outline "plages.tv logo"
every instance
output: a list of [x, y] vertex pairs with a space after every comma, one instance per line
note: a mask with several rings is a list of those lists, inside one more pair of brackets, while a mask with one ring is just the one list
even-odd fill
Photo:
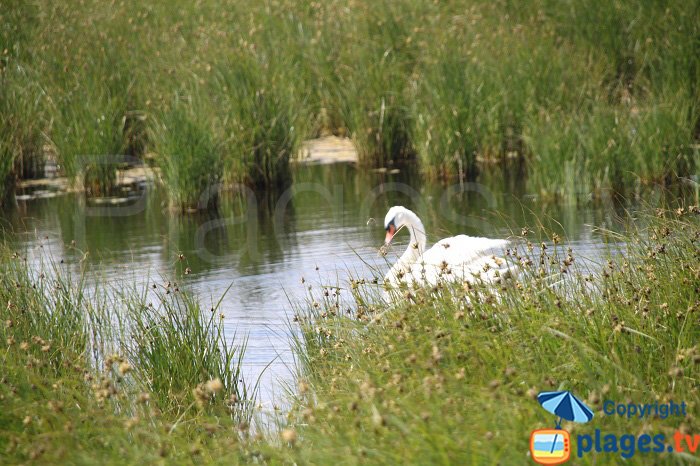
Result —
[[568, 461], [571, 454], [571, 442], [569, 432], [561, 428], [561, 423], [563, 419], [574, 422], [586, 423], [593, 418], [593, 411], [571, 393], [567, 391], [556, 391], [554, 392], [542, 392], [536, 397], [544, 409], [558, 417], [554, 429], [538, 429], [531, 432], [530, 439], [530, 451], [532, 459], [537, 463], [543, 465], [559, 465]]

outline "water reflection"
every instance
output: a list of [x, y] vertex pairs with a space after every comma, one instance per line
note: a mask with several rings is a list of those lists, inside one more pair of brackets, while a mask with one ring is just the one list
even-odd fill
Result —
[[289, 300], [303, 297], [308, 283], [342, 281], [349, 269], [354, 275], [372, 276], [367, 264], [383, 269], [387, 264], [376, 253], [384, 238], [383, 218], [390, 205], [402, 204], [414, 210], [426, 225], [430, 242], [460, 233], [482, 236], [507, 237], [524, 226], [534, 228], [542, 224], [577, 244], [578, 254], [595, 253], [605, 242], [591, 227], [619, 228], [621, 211], [629, 206], [610, 203], [583, 207], [534, 203], [516, 179], [490, 174], [490, 184], [465, 183], [448, 186], [426, 183], [406, 168], [397, 174], [377, 173], [347, 165], [301, 167], [295, 171], [295, 182], [286, 192], [258, 194], [248, 190], [222, 194], [219, 211], [207, 214], [175, 215], [167, 210], [167, 203], [160, 190], [149, 186], [128, 204], [119, 206], [97, 206], [86, 203], [80, 195], [70, 195], [20, 202], [16, 209], [1, 213], [6, 237], [22, 249], [47, 251], [75, 268], [84, 260], [98, 270], [103, 280], [125, 280], [124, 268], [133, 272], [127, 276], [144, 282], [150, 277], [173, 279], [198, 293], [206, 307], [217, 301], [230, 285], [221, 307], [229, 335], [250, 335], [245, 369], [251, 381], [273, 360], [263, 377], [264, 398], [270, 400], [272, 381], [288, 375], [293, 361], [288, 339]]

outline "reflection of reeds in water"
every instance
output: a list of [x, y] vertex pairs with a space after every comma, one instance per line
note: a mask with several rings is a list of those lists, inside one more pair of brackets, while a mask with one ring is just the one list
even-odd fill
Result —
[[[574, 198], [604, 189], [627, 189], [649, 181], [667, 180], [696, 171], [698, 55], [693, 41], [698, 27], [694, 12], [679, 0], [664, 5], [588, 0], [565, 7], [544, 0], [523, 4], [405, 1], [355, 2], [351, 8], [337, 0], [300, 7], [296, 1], [282, 0], [273, 7], [232, 0], [195, 11], [189, 6], [143, 5], [131, 2], [104, 7], [91, 0], [78, 9], [70, 5], [39, 5], [10, 1], [4, 11], [0, 57], [3, 86], [28, 96], [17, 104], [2, 104], [3, 140], [21, 160], [30, 156], [42, 131], [54, 145], [61, 167], [72, 177], [81, 178], [94, 195], [106, 194], [114, 182], [114, 165], [104, 155], [159, 153], [159, 142], [147, 139], [145, 130], [168, 116], [176, 93], [192, 96], [183, 104], [199, 129], [217, 147], [222, 179], [263, 187], [284, 185], [289, 179], [288, 160], [303, 139], [329, 133], [352, 136], [363, 164], [384, 166], [416, 155], [423, 173], [434, 179], [477, 176], [479, 165], [517, 158], [527, 161], [530, 187], [546, 196]], [[192, 207], [192, 185], [181, 183], [171, 189], [174, 205]]]

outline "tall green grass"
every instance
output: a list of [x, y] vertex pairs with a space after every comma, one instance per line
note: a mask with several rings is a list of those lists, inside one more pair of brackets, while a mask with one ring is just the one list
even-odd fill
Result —
[[[108, 97], [108, 91], [96, 92], [103, 95], [96, 97], [92, 96], [92, 90], [84, 92], [77, 92], [66, 97], [75, 102], [71, 104], [65, 103], [52, 129], [52, 140], [61, 159], [63, 168], [68, 176], [84, 187], [89, 195], [98, 196], [110, 194], [116, 185], [117, 171], [124, 149], [123, 129], [125, 121], [125, 109], [119, 98]], [[87, 106], [83, 103], [88, 101], [93, 105]], [[94, 83], [98, 88], [102, 84]]]
[[289, 162], [296, 154], [303, 139], [307, 115], [303, 108], [302, 97], [294, 95], [294, 73], [298, 70], [294, 62], [279, 58], [283, 65], [271, 61], [276, 56], [248, 56], [244, 54], [230, 57], [230, 61], [215, 65], [212, 95], [223, 95], [219, 110], [220, 131], [225, 142], [225, 178], [230, 181], [239, 182], [258, 188], [272, 188], [285, 187], [290, 181]]
[[[479, 284], [401, 290], [393, 306], [382, 305], [369, 282], [353, 281], [349, 285], [316, 290], [308, 307], [299, 310], [301, 333], [298, 350], [301, 363], [296, 413], [285, 429], [297, 436], [296, 448], [289, 453], [296, 463], [325, 463], [341, 454], [347, 464], [528, 464], [529, 433], [536, 428], [552, 428], [556, 419], [540, 407], [534, 396], [541, 391], [571, 390], [596, 412], [590, 424], [563, 424], [573, 437], [599, 429], [605, 433], [664, 433], [668, 443], [675, 428], [694, 433], [700, 427], [695, 415], [640, 420], [602, 414], [603, 400], [627, 403], [686, 402], [691, 412], [700, 400], [695, 381], [700, 361], [698, 312], [698, 246], [700, 227], [697, 207], [687, 209], [657, 212], [663, 218], [651, 218], [637, 212], [637, 222], [630, 225], [621, 250], [612, 245], [609, 258], [586, 266], [574, 245], [540, 247], [549, 234], [542, 230], [540, 238], [528, 236], [511, 248], [507, 259], [521, 268], [516, 281], [493, 288]], [[577, 464], [621, 464], [620, 453], [590, 453], [579, 459], [573, 442], [572, 455]], [[693, 464], [689, 457], [665, 453], [655, 457], [637, 452], [634, 463]], [[346, 307], [354, 310], [350, 317], [344, 315]]]
[[[645, 107], [620, 110], [601, 105], [592, 109], [590, 114], [577, 115], [573, 114], [565, 120], [554, 123], [546, 116], [539, 116], [526, 124], [524, 139], [531, 148], [532, 155], [530, 175], [528, 181], [533, 191], [538, 191], [545, 197], [576, 199], [582, 196], [599, 195], [603, 192], [620, 192], [626, 189], [631, 193], [637, 193], [643, 184], [671, 182], [674, 176], [683, 173], [692, 173], [694, 169], [693, 150], [687, 142], [693, 140], [692, 131], [686, 124], [692, 116], [691, 102], [687, 97], [669, 95], [657, 101], [647, 103]], [[610, 164], [609, 160], [615, 160], [616, 164]]]
[[0, 206], [11, 203], [13, 198], [16, 181], [21, 178], [32, 178], [43, 172], [43, 161], [44, 155], [43, 148], [44, 138], [42, 133], [44, 129], [43, 112], [43, 97], [40, 89], [34, 84], [27, 85], [26, 81], [31, 80], [33, 75], [30, 70], [11, 66], [7, 70], [0, 65]]
[[[228, 0], [223, 3], [204, 1], [198, 9], [179, 1], [170, 6], [128, 2], [107, 6], [91, 0], [61, 4], [11, 4], [2, 17], [2, 42], [10, 45], [1, 62], [31, 71], [25, 81], [13, 80], [15, 86], [41, 89], [45, 97], [42, 129], [54, 141], [60, 164], [69, 176], [84, 180], [88, 190], [98, 195], [109, 191], [115, 180], [114, 167], [104, 155], [159, 153], [162, 141], [148, 139], [146, 129], [158, 124], [171, 111], [173, 94], [193, 94], [184, 106], [207, 101], [205, 109], [185, 108], [210, 140], [222, 143], [220, 177], [227, 183], [243, 182], [258, 188], [284, 185], [290, 178], [287, 164], [303, 139], [329, 133], [352, 136], [364, 165], [386, 165], [416, 157], [424, 174], [430, 178], [477, 177], [481, 165], [516, 158], [526, 162], [530, 187], [548, 198], [589, 198], [604, 189], [632, 191], [640, 184], [695, 174], [697, 169], [690, 147], [697, 143], [700, 112], [697, 5], [675, 0], [663, 3], [625, 1], [613, 3], [590, 0], [569, 5], [543, 0], [526, 3], [452, 0], [438, 4], [428, 0], [356, 2], [350, 7], [339, 1], [308, 3], [284, 0], [270, 4]], [[192, 185], [179, 183], [170, 189], [173, 204], [186, 209], [193, 203]], [[580, 189], [561, 185], [575, 176]], [[557, 144], [576, 149], [574, 154], [557, 149]]]
[[246, 346], [236, 347], [228, 339], [236, 340], [236, 336], [225, 336], [218, 310], [218, 304], [204, 310], [195, 297], [176, 291], [172, 293], [167, 290], [156, 293], [156, 301], [160, 306], [149, 305], [143, 306], [143, 302], [130, 306], [129, 313], [135, 325], [131, 329], [132, 343], [127, 343], [127, 357], [134, 366], [140, 368], [141, 382], [154, 396], [160, 407], [179, 410], [183, 402], [197, 396], [197, 392], [193, 393], [193, 388], [204, 381], [213, 380], [221, 381], [223, 393], [218, 396], [233, 395], [236, 404], [252, 403], [248, 393], [248, 389], [242, 381], [241, 365]]
[[209, 110], [203, 102], [192, 102], [192, 97], [182, 98], [178, 96], [168, 110], [159, 118], [152, 119], [153, 124], [151, 138], [154, 142], [158, 158], [164, 185], [168, 193], [171, 205], [173, 209], [192, 210], [216, 206], [218, 202], [218, 184], [223, 176], [223, 144], [200, 117]]
[[119, 289], [95, 288], [95, 275], [70, 273], [63, 265], [48, 261], [31, 263], [4, 247], [0, 253], [1, 352], [0, 398], [2, 402], [0, 441], [4, 463], [17, 463], [30, 461], [79, 463], [95, 461], [106, 464], [155, 460], [187, 461], [193, 458], [211, 459], [222, 452], [234, 456], [246, 454], [237, 445], [247, 434], [252, 421], [253, 387], [246, 387], [241, 377], [240, 364], [245, 347], [235, 348], [224, 333], [216, 304], [204, 311], [194, 298], [181, 291], [177, 284], [164, 284], [161, 292], [151, 293], [135, 290], [124, 284]]

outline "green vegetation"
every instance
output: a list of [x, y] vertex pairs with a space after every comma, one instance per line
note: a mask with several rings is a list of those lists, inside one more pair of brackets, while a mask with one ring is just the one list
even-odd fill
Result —
[[193, 104], [189, 105], [178, 99], [167, 113], [162, 116], [159, 127], [153, 129], [152, 139], [161, 156], [160, 164], [163, 181], [173, 208], [190, 209], [196, 210], [202, 202], [204, 206], [211, 204], [216, 206], [218, 199], [218, 191], [207, 196], [207, 188], [217, 185], [223, 177], [222, 154], [221, 143], [213, 140], [211, 134], [198, 119], [200, 106]]
[[[0, 14], [0, 72], [5, 100], [17, 100], [10, 93], [25, 95], [16, 102], [0, 104], [2, 153], [23, 159], [41, 153], [41, 134], [49, 141], [67, 175], [82, 182], [93, 195], [107, 194], [115, 181], [116, 155], [154, 153], [156, 164], [171, 174], [163, 177], [176, 207], [190, 209], [201, 183], [211, 183], [204, 163], [186, 161], [193, 156], [219, 160], [212, 172], [215, 179], [267, 187], [282, 186], [290, 180], [288, 162], [302, 140], [325, 132], [352, 136], [364, 164], [384, 165], [416, 156], [425, 175], [441, 179], [478, 176], [479, 164], [519, 157], [527, 162], [530, 189], [551, 198], [591, 196], [606, 190], [628, 191], [642, 184], [697, 174], [700, 115], [699, 2], [605, 2], [590, 0], [568, 4], [544, 0], [534, 2], [413, 0], [368, 2], [241, 1], [157, 4], [127, 1], [108, 5], [91, 0], [56, 4], [10, 1]], [[191, 131], [193, 124], [204, 144], [195, 149], [173, 133]], [[195, 169], [192, 182], [172, 181], [173, 166]], [[1, 173], [5, 191], [17, 175], [5, 158]], [[150, 139], [148, 128], [167, 128], [159, 138]], [[184, 108], [173, 118], [173, 95]]]
[[[38, 107], [37, 90], [32, 86], [19, 87], [0, 74], [0, 207], [13, 198], [16, 179], [19, 177], [32, 178], [43, 168], [42, 162], [41, 135], [41, 122], [36, 118], [39, 111]], [[15, 70], [14, 74], [23, 75], [22, 70]], [[0, 61], [0, 70], [2, 65]]]
[[[357, 279], [347, 284], [311, 289], [309, 303], [298, 310], [298, 382], [286, 420], [275, 430], [260, 424], [252, 433], [254, 393], [240, 382], [240, 362], [244, 348], [233, 348], [223, 333], [216, 302], [207, 310], [176, 283], [157, 283], [147, 290], [91, 288], [86, 275], [71, 275], [63, 265], [49, 263], [30, 271], [24, 258], [4, 249], [0, 258], [0, 326], [2, 375], [0, 379], [0, 449], [7, 464], [31, 461], [115, 464], [146, 462], [190, 463], [326, 464], [341, 459], [342, 464], [526, 464], [529, 431], [553, 425], [554, 420], [533, 398], [541, 390], [570, 389], [597, 411], [595, 421], [586, 425], [564, 424], [574, 437], [598, 429], [608, 433], [664, 433], [668, 440], [676, 428], [696, 434], [700, 429], [696, 416], [638, 421], [600, 414], [604, 399], [626, 402], [685, 401], [693, 414], [700, 402], [696, 381], [700, 360], [699, 290], [700, 220], [698, 207], [658, 210], [654, 219], [637, 214], [626, 238], [614, 236], [615, 241], [629, 240], [624, 251], [611, 250], [610, 259], [589, 271], [578, 254], [549, 232], [528, 232], [505, 258], [521, 266], [521, 273], [495, 290], [480, 283], [395, 291], [400, 299], [390, 307], [378, 298], [380, 286]], [[591, 453], [576, 464], [619, 464], [619, 455]], [[686, 464], [687, 457], [664, 454], [658, 458], [668, 464]]]
[[[628, 249], [600, 265], [600, 270], [586, 270], [576, 252], [564, 246], [543, 248], [531, 232], [506, 258], [522, 265], [522, 274], [496, 291], [483, 285], [399, 290], [397, 304], [388, 308], [372, 298], [371, 284], [357, 281], [350, 287], [331, 287], [314, 291], [308, 311], [300, 310], [303, 332], [298, 346], [301, 357], [298, 408], [294, 413], [299, 442], [292, 455], [297, 464], [326, 464], [340, 457], [345, 464], [528, 464], [529, 432], [536, 428], [554, 428], [554, 417], [542, 409], [534, 398], [539, 391], [572, 390], [597, 412], [590, 424], [564, 423], [573, 436], [593, 433], [596, 428], [606, 433], [664, 433], [669, 443], [675, 428], [696, 433], [700, 428], [695, 412], [700, 401], [696, 380], [700, 366], [699, 283], [700, 220], [696, 206], [689, 215], [687, 211], [659, 212], [661, 219], [640, 219], [638, 230], [631, 224]], [[687, 401], [689, 416], [638, 420], [601, 414], [605, 399], [639, 403]], [[686, 464], [687, 457], [665, 453], [657, 458], [650, 454], [634, 457], [634, 464]], [[620, 454], [592, 453], [574, 461], [578, 464], [620, 464]], [[354, 310], [350, 318], [345, 314], [348, 307]]]
[[[158, 285], [158, 290], [140, 293], [130, 290], [97, 291], [89, 289], [84, 276], [73, 276], [56, 263], [31, 272], [22, 257], [2, 250], [0, 280], [1, 321], [0, 334], [2, 338], [0, 392], [3, 408], [0, 414], [0, 447], [4, 463], [20, 463], [25, 461], [118, 464], [141, 461], [153, 462], [163, 457], [185, 460], [199, 456], [212, 460], [207, 445], [218, 442], [221, 449], [233, 447], [246, 436], [250, 424], [254, 394], [240, 382], [240, 363], [244, 349], [231, 346], [223, 333], [216, 306], [204, 310], [175, 284]], [[218, 438], [225, 431], [224, 441]]]

